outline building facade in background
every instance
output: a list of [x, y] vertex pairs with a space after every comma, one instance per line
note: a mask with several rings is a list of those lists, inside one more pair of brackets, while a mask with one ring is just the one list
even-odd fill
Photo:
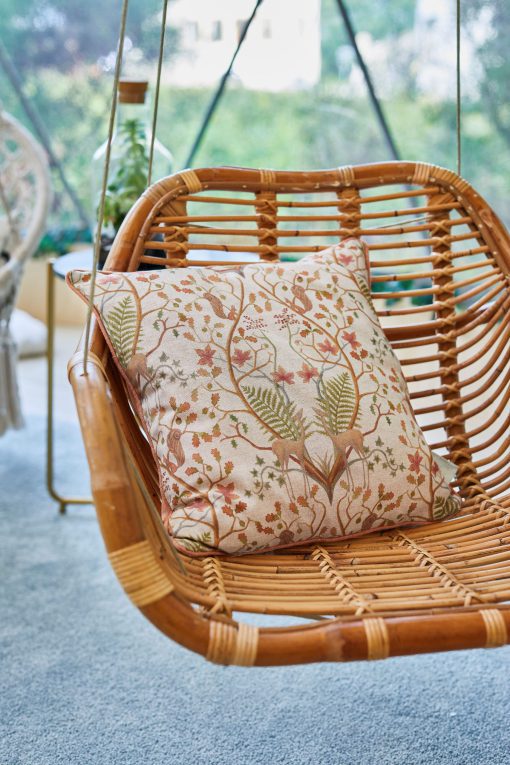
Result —
[[[233, 75], [244, 87], [257, 90], [276, 91], [294, 90], [313, 87], [320, 81], [321, 64], [320, 0], [267, 0], [261, 6], [250, 28], [235, 65]], [[179, 50], [166, 77], [170, 84], [181, 87], [198, 87], [215, 85], [228, 65], [244, 26], [253, 9], [254, 0], [175, 0], [169, 6], [169, 23], [179, 32]]]
[[[442, 0], [416, 0], [414, 27], [395, 38], [374, 39], [367, 31], [358, 28], [356, 37], [357, 43], [370, 71], [379, 97], [390, 99], [400, 92], [409, 91], [412, 87], [419, 94], [434, 102], [454, 99], [456, 90], [456, 12], [455, 3]], [[477, 59], [476, 47], [488, 40], [492, 32], [492, 12], [487, 8], [481, 10], [475, 19], [465, 20], [462, 27], [461, 49], [462, 87], [465, 97], [479, 97], [479, 82], [483, 73]], [[352, 47], [344, 43], [337, 49], [337, 62], [342, 95], [355, 98], [365, 87], [362, 73], [357, 65]]]

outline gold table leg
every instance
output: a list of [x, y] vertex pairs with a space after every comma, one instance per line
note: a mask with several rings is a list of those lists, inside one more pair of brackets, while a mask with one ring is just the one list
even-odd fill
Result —
[[93, 499], [84, 497], [65, 497], [55, 488], [54, 481], [54, 349], [55, 327], [55, 293], [54, 282], [55, 276], [53, 270], [54, 259], [50, 259], [47, 264], [47, 386], [47, 433], [46, 466], [46, 481], [47, 489], [51, 497], [59, 503], [59, 513], [64, 514], [68, 505], [84, 505], [93, 504]]

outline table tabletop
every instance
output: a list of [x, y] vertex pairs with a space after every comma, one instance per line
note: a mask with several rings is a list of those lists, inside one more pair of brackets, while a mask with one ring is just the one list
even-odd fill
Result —
[[[65, 280], [67, 273], [74, 269], [92, 270], [93, 262], [93, 248], [84, 248], [84, 249], [73, 251], [56, 258], [53, 264], [53, 271], [56, 276]], [[188, 256], [188, 261], [207, 259], [212, 263], [216, 261], [234, 260], [237, 259], [236, 254], [215, 251], [211, 251], [206, 249], [200, 249], [189, 252]], [[260, 257], [255, 253], [243, 253], [243, 260], [247, 262], [258, 262]], [[160, 266], [151, 264], [148, 268], [149, 270], [158, 269]]]
[[85, 248], [83, 249], [70, 252], [56, 258], [52, 266], [54, 275], [64, 280], [68, 272], [75, 269], [91, 270], [93, 263], [93, 248]]

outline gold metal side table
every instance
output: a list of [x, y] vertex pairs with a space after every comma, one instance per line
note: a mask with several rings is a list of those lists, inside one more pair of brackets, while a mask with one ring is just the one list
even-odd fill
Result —
[[93, 504], [92, 498], [86, 497], [70, 497], [62, 495], [55, 486], [54, 465], [54, 443], [55, 439], [54, 424], [54, 352], [55, 330], [55, 278], [65, 279], [66, 273], [75, 268], [91, 269], [92, 265], [92, 250], [87, 249], [64, 255], [58, 258], [49, 260], [47, 266], [47, 405], [47, 440], [46, 463], [46, 485], [50, 496], [58, 502], [60, 514], [65, 513], [68, 505], [84, 505]]

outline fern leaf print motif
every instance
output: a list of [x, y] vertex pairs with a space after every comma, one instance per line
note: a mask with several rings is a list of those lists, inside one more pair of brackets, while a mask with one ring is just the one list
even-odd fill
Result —
[[315, 408], [319, 429], [326, 435], [330, 432], [337, 434], [354, 426], [356, 418], [356, 409], [357, 401], [354, 386], [348, 372], [344, 372], [326, 381], [321, 380], [318, 386], [317, 406]]
[[277, 387], [273, 389], [247, 386], [242, 386], [246, 398], [253, 410], [259, 417], [260, 424], [273, 436], [290, 439], [296, 438], [300, 435], [301, 423], [296, 419], [297, 404], [286, 401], [281, 389]]
[[109, 311], [104, 313], [104, 321], [118, 358], [122, 366], [126, 368], [135, 350], [135, 340], [138, 326], [137, 315], [134, 299], [132, 295], [126, 295]]

